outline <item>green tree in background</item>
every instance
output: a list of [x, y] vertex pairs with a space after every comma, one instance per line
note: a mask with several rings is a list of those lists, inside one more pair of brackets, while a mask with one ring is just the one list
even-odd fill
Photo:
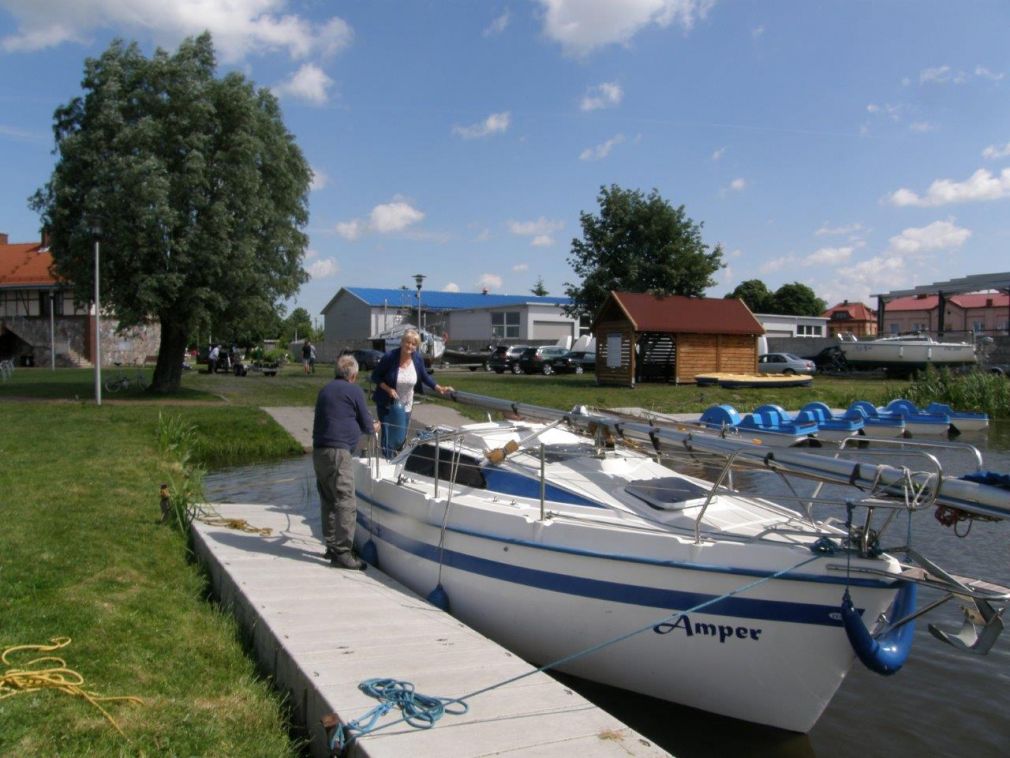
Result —
[[826, 308], [826, 302], [818, 297], [810, 287], [798, 282], [794, 282], [780, 286], [774, 293], [774, 305], [775, 309], [770, 312], [779, 314], [803, 316], [819, 316]]
[[284, 123], [275, 96], [236, 73], [215, 79], [216, 62], [210, 34], [185, 40], [173, 56], [160, 49], [148, 60], [135, 45], [116, 41], [97, 59], [86, 60], [81, 95], [54, 112], [57, 163], [49, 182], [30, 200], [50, 235], [56, 273], [73, 284], [79, 302], [92, 300], [94, 239], [100, 238], [102, 305], [114, 311], [122, 328], [154, 320], [161, 324], [161, 345], [151, 390], [169, 392], [179, 388], [183, 350], [198, 326], [226, 325], [233, 330], [266, 323], [281, 299], [293, 295], [307, 278], [300, 266], [307, 240], [301, 229], [308, 222], [307, 195], [312, 173]]
[[753, 313], [772, 313], [774, 306], [774, 296], [762, 280], [752, 279], [741, 283], [730, 293], [725, 296], [728, 300], [733, 298], [742, 300]]
[[535, 285], [531, 290], [531, 294], [535, 295], [540, 297], [547, 296], [549, 293], [544, 284], [542, 277], [538, 277], [538, 279]]
[[314, 342], [318, 340], [320, 336], [313, 326], [311, 316], [305, 308], [299, 307], [294, 309], [290, 315], [281, 322], [281, 345], [286, 347], [291, 341], [300, 340], [307, 338]]
[[615, 185], [602, 187], [598, 196], [599, 215], [581, 212], [582, 239], [573, 239], [568, 261], [581, 281], [576, 284], [565, 282], [565, 291], [574, 303], [567, 309], [571, 315], [595, 315], [611, 290], [651, 293], [661, 295], [701, 296], [705, 289], [715, 284], [713, 274], [723, 267], [721, 245], [710, 251], [701, 238], [702, 225], [688, 218], [683, 206], [673, 207], [654, 190], [647, 196], [637, 190], [627, 190]]

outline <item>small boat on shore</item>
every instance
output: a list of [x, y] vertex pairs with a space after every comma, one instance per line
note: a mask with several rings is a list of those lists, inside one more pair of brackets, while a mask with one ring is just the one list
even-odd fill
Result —
[[855, 401], [849, 409], [857, 409], [870, 417], [874, 416], [879, 420], [894, 419], [899, 419], [903, 422], [906, 433], [912, 436], [938, 436], [948, 434], [950, 429], [950, 417], [946, 414], [925, 413], [919, 410], [909, 401], [901, 399], [891, 400], [885, 407], [876, 407], [867, 401]]
[[[389, 461], [376, 450], [354, 459], [358, 508], [357, 548], [388, 574], [530, 662], [592, 680], [728, 716], [800, 732], [809, 731], [832, 698], [856, 656], [875, 672], [894, 673], [907, 658], [916, 617], [953, 598], [965, 605], [965, 626], [956, 634], [931, 625], [934, 636], [958, 648], [983, 654], [999, 637], [1010, 588], [948, 573], [909, 544], [913, 532], [895, 512], [929, 516], [934, 505], [953, 515], [948, 521], [1010, 518], [1010, 490], [989, 483], [946, 477], [940, 469], [914, 470], [858, 458], [858, 451], [834, 451], [831, 457], [791, 448], [773, 450], [739, 439], [627, 420], [579, 407], [567, 412], [456, 391], [451, 399], [489, 412], [488, 421], [425, 430]], [[766, 471], [787, 479], [796, 500], [763, 498], [734, 488], [737, 470]], [[841, 495], [820, 496], [821, 483], [848, 489]], [[714, 483], [699, 477], [699, 462], [715, 468]], [[833, 519], [819, 520], [813, 506], [835, 509]], [[940, 596], [917, 608], [918, 590]]]
[[873, 340], [859, 341], [853, 336], [841, 337], [838, 345], [849, 367], [860, 369], [882, 368], [895, 375], [907, 375], [931, 366], [949, 368], [974, 365], [977, 360], [975, 344], [963, 342], [940, 342], [925, 334], [912, 334], [882, 337]]

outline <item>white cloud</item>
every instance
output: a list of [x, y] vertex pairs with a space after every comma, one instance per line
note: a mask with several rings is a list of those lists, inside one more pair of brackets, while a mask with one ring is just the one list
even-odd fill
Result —
[[510, 124], [510, 112], [505, 112], [490, 114], [484, 121], [467, 126], [453, 126], [452, 133], [466, 139], [482, 138], [507, 131]]
[[327, 186], [329, 179], [328, 175], [321, 169], [312, 167], [312, 177], [310, 185], [310, 191], [315, 191], [323, 189]]
[[323, 23], [291, 13], [285, 2], [278, 0], [137, 0], [95, 0], [68, 3], [63, 0], [32, 0], [32, 2], [4, 2], [5, 8], [14, 18], [18, 31], [0, 39], [0, 48], [8, 52], [25, 52], [50, 48], [65, 43], [85, 43], [94, 31], [112, 29], [122, 36], [148, 38], [165, 47], [175, 47], [184, 37], [197, 35], [206, 30], [212, 32], [216, 51], [223, 62], [234, 63], [254, 55], [282, 51], [293, 59], [303, 59], [313, 55], [330, 56], [347, 47], [353, 40], [353, 29], [343, 20], [334, 16]]
[[627, 44], [638, 32], [651, 25], [664, 28], [676, 22], [685, 30], [690, 30], [698, 19], [703, 19], [716, 0], [623, 0], [619, 3], [612, 0], [538, 0], [543, 9], [544, 32], [548, 38], [560, 43], [566, 54], [583, 57], [597, 48], [613, 44]]
[[1004, 74], [992, 71], [985, 66], [977, 65], [974, 70], [975, 75], [980, 78], [988, 79], [994, 81], [998, 81], [1004, 79]]
[[[386, 234], [403, 231], [424, 219], [425, 214], [400, 197], [395, 197], [392, 202], [373, 206], [367, 222], [359, 218], [337, 223], [334, 228], [340, 236], [350, 241], [356, 240], [367, 232]], [[444, 235], [430, 234], [423, 234], [419, 232], [410, 232], [418, 238], [445, 242]]]
[[712, 153], [711, 158], [714, 161], [719, 161], [725, 155], [727, 148], [726, 146], [719, 148]]
[[1010, 195], [1010, 167], [1002, 171], [998, 176], [985, 169], [979, 169], [966, 180], [962, 182], [957, 182], [947, 179], [940, 179], [932, 182], [926, 194], [921, 196], [906, 188], [900, 188], [887, 198], [891, 205], [902, 206], [933, 207], [953, 203], [987, 201], [1001, 199]]
[[892, 104], [879, 104], [871, 103], [866, 106], [867, 112], [874, 115], [879, 115], [885, 117], [894, 122], [900, 121], [904, 106]]
[[341, 270], [339, 265], [334, 258], [324, 258], [313, 261], [306, 269], [307, 272], [313, 280], [330, 278], [338, 274]]
[[491, 231], [487, 228], [482, 228], [477, 234], [474, 238], [474, 242], [483, 242], [489, 240], [491, 237]]
[[353, 241], [359, 238], [365, 230], [364, 225], [359, 219], [354, 219], [346, 222], [338, 222], [335, 226], [336, 232], [342, 237], [350, 241]]
[[771, 273], [780, 270], [786, 266], [795, 262], [795, 257], [791, 256], [783, 256], [766, 262], [759, 267], [759, 271], [764, 274]]
[[806, 257], [803, 263], [804, 266], [832, 266], [849, 260], [854, 250], [853, 246], [843, 246], [841, 247], [826, 247], [818, 249], [813, 253]]
[[490, 24], [483, 30], [483, 36], [487, 37], [500, 34], [508, 27], [510, 20], [510, 13], [507, 8], [501, 15], [492, 20]]
[[401, 200], [375, 206], [370, 215], [370, 227], [381, 234], [400, 231], [411, 225], [421, 221], [424, 217], [424, 213], [416, 209], [406, 202]]
[[513, 266], [511, 271], [518, 273], [527, 271], [529, 269], [529, 265], [525, 263], [521, 263]]
[[608, 156], [615, 146], [625, 142], [625, 138], [623, 134], [618, 134], [603, 143], [590, 148], [587, 148], [580, 153], [579, 159], [583, 161], [591, 161], [600, 160]]
[[730, 182], [729, 189], [733, 191], [741, 191], [745, 189], [747, 185], [746, 179], [741, 178], [735, 178]]
[[442, 289], [441, 291], [446, 292], [460, 292], [460, 288], [459, 285], [453, 282], [448, 282]]
[[987, 159], [998, 159], [1010, 157], [1010, 142], [1009, 142], [1002, 146], [994, 145], [987, 146], [982, 152], [982, 156]]
[[564, 228], [564, 222], [560, 220], [554, 220], [541, 217], [533, 221], [525, 221], [523, 222], [511, 220], [507, 222], [508, 229], [513, 234], [521, 236], [532, 236], [549, 235], [558, 231]]
[[327, 89], [335, 83], [324, 71], [315, 64], [309, 63], [302, 65], [289, 79], [273, 88], [278, 97], [291, 97], [317, 105], [325, 104], [328, 99]]
[[857, 222], [852, 224], [839, 226], [835, 227], [831, 227], [825, 224], [814, 232], [816, 236], [850, 235], [860, 233], [865, 230], [862, 224]]
[[942, 250], [953, 250], [962, 247], [971, 235], [971, 231], [965, 228], [959, 227], [951, 221], [936, 221], [924, 227], [916, 228], [906, 228], [901, 233], [890, 238], [887, 252], [891, 254], [914, 256]]
[[581, 111], [589, 111], [613, 107], [619, 104], [623, 98], [623, 91], [620, 85], [615, 82], [605, 82], [593, 87], [591, 87], [584, 96], [580, 104]]
[[751, 30], [751, 35], [753, 39], [757, 39], [763, 36], [765, 32], [765, 28], [763, 25], [759, 25]]
[[485, 288], [489, 290], [500, 289], [503, 282], [502, 277], [494, 274], [484, 273], [479, 278], [476, 283], [476, 288], [481, 289]]
[[545, 247], [554, 245], [555, 243], [554, 239], [549, 235], [544, 234], [542, 235], [538, 235], [533, 238], [531, 242], [531, 246], [538, 247]]
[[925, 133], [935, 131], [937, 127], [935, 124], [923, 121], [909, 123], [909, 130], [916, 133]]
[[963, 72], [952, 70], [949, 65], [942, 65], [942, 66], [927, 68], [920, 71], [919, 76], [919, 84], [961, 84], [965, 82], [967, 77]]

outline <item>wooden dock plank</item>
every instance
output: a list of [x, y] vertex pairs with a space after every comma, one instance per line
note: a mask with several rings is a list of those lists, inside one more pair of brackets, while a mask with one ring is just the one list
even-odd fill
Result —
[[[526, 662], [431, 605], [373, 567], [364, 572], [334, 571], [322, 557], [317, 514], [282, 505], [216, 504], [211, 508], [221, 517], [244, 520], [252, 527], [272, 529], [269, 537], [196, 521], [194, 542], [200, 559], [206, 564], [222, 603], [233, 609], [242, 626], [250, 631], [257, 656], [282, 689], [289, 691], [296, 718], [303, 720], [310, 732], [312, 754], [323, 757], [329, 752], [319, 718], [334, 712], [345, 722], [362, 716], [378, 703], [358, 689], [359, 682], [372, 677], [388, 677], [411, 681], [421, 693], [455, 698], [533, 670]], [[354, 754], [379, 758], [397, 756], [485, 756], [492, 755], [612, 757], [669, 755], [617, 720], [545, 674], [538, 673], [473, 698], [468, 714], [444, 716], [432, 730], [419, 730], [400, 724], [363, 737], [356, 742]], [[381, 723], [396, 720], [391, 713]]]

